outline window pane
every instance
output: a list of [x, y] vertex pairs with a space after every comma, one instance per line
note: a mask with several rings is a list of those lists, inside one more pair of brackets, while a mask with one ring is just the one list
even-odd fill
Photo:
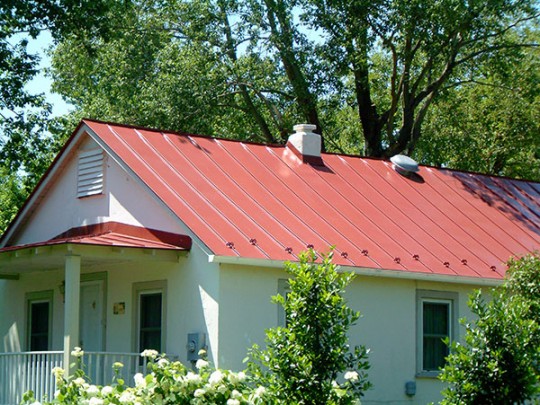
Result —
[[445, 358], [448, 354], [448, 346], [442, 341], [449, 336], [450, 308], [450, 303], [445, 303], [423, 302], [423, 369], [430, 371], [438, 370], [445, 365]]
[[30, 351], [43, 351], [48, 350], [49, 330], [49, 302], [38, 302], [34, 303], [30, 303]]
[[140, 324], [139, 347], [140, 351], [147, 349], [154, 349], [161, 353], [161, 340], [162, 318], [162, 293], [152, 293], [150, 294], [140, 294]]
[[431, 334], [448, 335], [448, 314], [449, 304], [445, 303], [436, 303], [424, 302], [424, 333]]

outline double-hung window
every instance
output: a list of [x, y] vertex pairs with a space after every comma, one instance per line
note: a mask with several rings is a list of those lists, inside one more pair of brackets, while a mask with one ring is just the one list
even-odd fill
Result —
[[444, 342], [447, 340], [451, 341], [456, 338], [457, 322], [457, 315], [456, 310], [458, 294], [454, 293], [436, 291], [418, 290], [417, 295], [417, 369], [419, 375], [435, 376], [445, 364], [449, 351], [448, 345]]
[[152, 349], [161, 353], [165, 351], [166, 305], [166, 281], [155, 281], [146, 283], [134, 283], [134, 299], [136, 303], [136, 309], [134, 313], [134, 319], [136, 327], [135, 332], [136, 349], [140, 352], [147, 349]]
[[27, 307], [27, 347], [29, 351], [46, 351], [50, 349], [51, 345], [52, 319], [52, 309], [53, 291], [47, 291], [28, 293], [26, 297]]

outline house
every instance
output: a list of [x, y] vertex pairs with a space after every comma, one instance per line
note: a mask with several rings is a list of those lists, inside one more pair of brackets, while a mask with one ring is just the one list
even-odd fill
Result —
[[435, 377], [447, 351], [440, 338], [460, 339], [458, 318], [470, 315], [466, 303], [472, 289], [500, 285], [509, 258], [540, 249], [540, 184], [418, 165], [401, 155], [391, 161], [321, 153], [319, 137], [310, 125], [297, 125], [286, 146], [270, 146], [86, 120], [82, 121], [0, 240], [0, 403], [15, 403], [23, 386], [44, 393], [54, 390], [49, 371], [54, 365], [67, 367], [74, 346], [84, 348], [87, 371], [96, 383], [102, 382], [113, 361], [122, 361], [128, 374], [143, 368], [138, 353], [144, 348], [154, 348], [188, 362], [196, 359], [198, 347], [207, 346], [212, 363], [223, 368], [240, 369], [247, 350], [253, 343], [264, 343], [265, 329], [282, 323], [279, 310], [269, 297], [286, 290], [283, 262], [296, 260], [298, 253], [310, 247], [323, 251], [335, 245], [335, 262], [358, 275], [347, 292], [348, 304], [364, 315], [351, 332], [351, 344], [363, 344], [371, 349], [369, 377], [374, 386], [362, 403], [426, 403], [439, 400], [442, 385]]

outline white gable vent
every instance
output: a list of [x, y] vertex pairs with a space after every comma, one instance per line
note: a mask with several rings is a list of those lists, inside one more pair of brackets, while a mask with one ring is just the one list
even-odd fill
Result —
[[77, 188], [77, 196], [78, 198], [101, 194], [103, 193], [103, 166], [104, 158], [102, 149], [93, 149], [95, 150], [86, 151], [79, 153]]

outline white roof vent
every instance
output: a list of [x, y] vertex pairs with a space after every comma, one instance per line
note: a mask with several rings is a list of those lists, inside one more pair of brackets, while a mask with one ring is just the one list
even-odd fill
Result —
[[322, 164], [321, 153], [321, 136], [313, 132], [316, 128], [316, 125], [308, 124], [299, 124], [292, 127], [296, 132], [288, 137], [287, 147], [290, 149], [304, 162], [314, 164]]
[[392, 157], [391, 156], [390, 160], [393, 164], [394, 169], [399, 173], [406, 176], [415, 173], [419, 172], [419, 166], [417, 162], [411, 158], [407, 156], [403, 155], [396, 155]]

